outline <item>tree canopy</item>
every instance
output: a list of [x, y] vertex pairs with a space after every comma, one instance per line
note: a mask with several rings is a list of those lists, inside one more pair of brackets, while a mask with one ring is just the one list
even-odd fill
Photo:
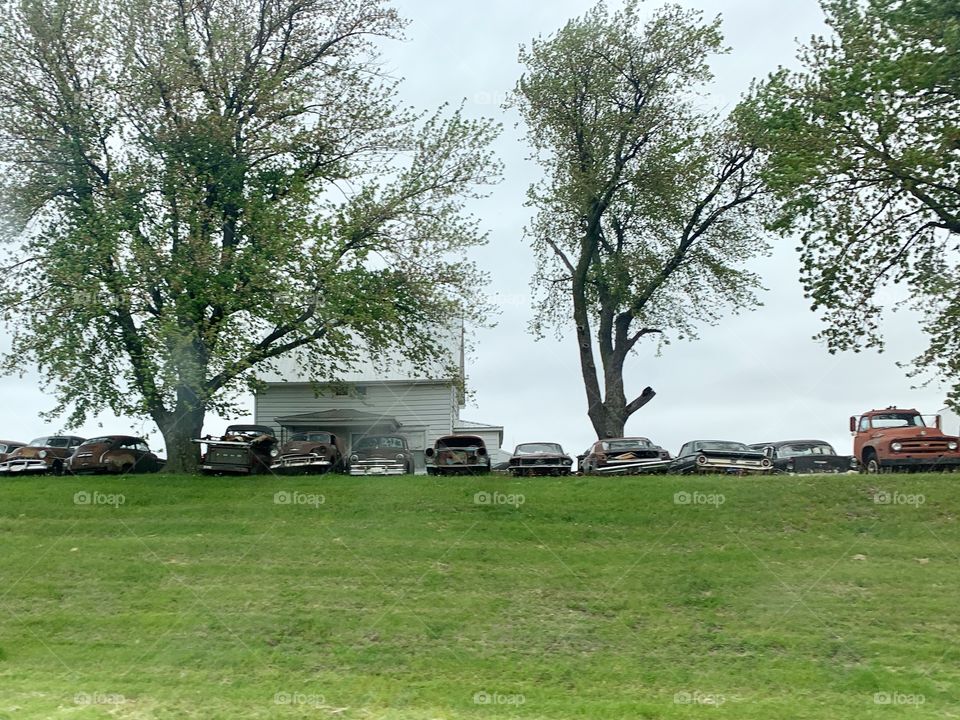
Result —
[[528, 198], [536, 214], [527, 231], [539, 263], [532, 283], [538, 300], [534, 331], [575, 326], [589, 416], [600, 438], [623, 434], [625, 420], [654, 396], [649, 386], [627, 402], [623, 363], [644, 337], [693, 338], [700, 323], [717, 323], [725, 311], [754, 307], [759, 280], [744, 264], [767, 249], [754, 215], [761, 206], [757, 150], [742, 138], [740, 108], [727, 118], [703, 109], [699, 93], [712, 78], [708, 60], [724, 50], [719, 19], [705, 22], [701, 13], [668, 4], [643, 21], [636, 1], [613, 13], [602, 2], [549, 37], [535, 39], [519, 56], [526, 69], [512, 97], [525, 122], [534, 157], [544, 170], [544, 179], [530, 188]]
[[916, 360], [916, 372], [932, 371], [952, 382], [951, 401], [960, 404], [960, 271], [957, 242], [960, 237], [960, 3], [955, 0], [823, 0], [822, 5], [833, 34], [812, 39], [801, 51], [802, 71], [778, 71], [754, 89], [755, 107], [762, 120], [757, 138], [770, 157], [765, 179], [780, 201], [780, 213], [773, 226], [786, 234], [799, 233], [801, 240], [802, 278], [813, 307], [826, 321], [822, 335], [832, 351], [883, 346], [879, 321], [892, 294], [882, 291], [891, 284], [901, 284], [923, 314], [931, 344]]
[[237, 393], [256, 384], [258, 374], [280, 355], [293, 353], [319, 377], [332, 377], [364, 356], [398, 352], [421, 367], [442, 351], [431, 328], [479, 315], [478, 284], [483, 277], [463, 254], [485, 238], [462, 204], [496, 179], [499, 169], [487, 148], [498, 129], [490, 122], [468, 120], [457, 110], [423, 114], [400, 106], [395, 81], [382, 73], [374, 43], [402, 35], [404, 21], [379, 0], [24, 0], [9, 6], [0, 23], [0, 144], [5, 162], [0, 187], [6, 231], [14, 246], [0, 280], [0, 299], [14, 335], [7, 371], [35, 362], [57, 395], [56, 414], [67, 412], [73, 424], [102, 409], [154, 419], [164, 434], [173, 470], [188, 467], [196, 451], [189, 445], [208, 410], [230, 413]]

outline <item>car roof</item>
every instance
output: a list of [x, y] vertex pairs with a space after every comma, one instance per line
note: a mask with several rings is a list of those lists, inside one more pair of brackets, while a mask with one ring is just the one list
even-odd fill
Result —
[[815, 444], [832, 445], [832, 444], [824, 440], [812, 439], [799, 439], [795, 440], [786, 440], [763, 443], [751, 443], [750, 447], [764, 446], [781, 447], [781, 446], [797, 444]]

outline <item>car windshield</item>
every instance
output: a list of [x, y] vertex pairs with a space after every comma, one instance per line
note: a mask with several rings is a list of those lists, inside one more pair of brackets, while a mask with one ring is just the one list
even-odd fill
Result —
[[381, 436], [379, 437], [366, 437], [357, 442], [355, 449], [362, 450], [385, 449], [393, 449], [402, 450], [406, 447], [403, 438], [388, 436]]
[[437, 448], [466, 448], [483, 446], [483, 442], [480, 438], [473, 436], [463, 436], [461, 437], [447, 437], [437, 441]]
[[291, 441], [309, 442], [332, 443], [331, 434], [324, 432], [313, 432], [309, 433], [296, 433], [291, 437]]
[[562, 447], [556, 443], [528, 443], [518, 445], [515, 450], [515, 455], [527, 455], [540, 453], [563, 454]]
[[787, 458], [814, 455], [836, 455], [835, 451], [829, 444], [823, 443], [792, 443], [794, 444], [784, 445], [777, 449], [777, 456]]
[[273, 436], [274, 432], [272, 428], [265, 426], [239, 425], [229, 426], [225, 431], [225, 435], [264, 435], [264, 434]]
[[921, 415], [915, 413], [891, 412], [872, 416], [871, 423], [873, 428], [881, 429], [886, 428], [911, 427], [926, 427]]
[[66, 448], [70, 447], [71, 438], [67, 437], [51, 436], [34, 439], [28, 444], [33, 447], [41, 447]]
[[98, 444], [111, 443], [113, 439], [105, 435], [104, 437], [92, 438], [85, 440], [81, 445], [91, 445]]
[[722, 451], [745, 452], [751, 451], [744, 443], [725, 441], [704, 441], [697, 444], [699, 450], [704, 451]]
[[640, 448], [651, 448], [652, 444], [647, 438], [633, 438], [631, 439], [622, 439], [602, 442], [603, 450], [610, 452], [625, 451]]

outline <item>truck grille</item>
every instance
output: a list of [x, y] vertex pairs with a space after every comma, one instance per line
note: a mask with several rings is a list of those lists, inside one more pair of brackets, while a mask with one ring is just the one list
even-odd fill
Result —
[[944, 439], [911, 439], [898, 441], [902, 445], [902, 449], [898, 451], [899, 453], [920, 454], [941, 454], [956, 451], [950, 451], [948, 447], [948, 440]]

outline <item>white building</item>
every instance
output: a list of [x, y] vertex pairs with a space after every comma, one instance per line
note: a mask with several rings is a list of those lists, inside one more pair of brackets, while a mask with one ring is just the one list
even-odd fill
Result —
[[[409, 363], [395, 360], [387, 370], [369, 363], [342, 377], [335, 383], [319, 381], [293, 358], [286, 358], [277, 364], [277, 371], [261, 377], [266, 386], [254, 396], [254, 422], [272, 427], [282, 439], [299, 430], [326, 430], [344, 439], [348, 450], [358, 439], [371, 434], [395, 434], [405, 437], [417, 459], [418, 467], [423, 465], [423, 450], [441, 436], [452, 434], [473, 434], [481, 436], [491, 451], [500, 449], [503, 439], [503, 427], [464, 420], [459, 416], [463, 405], [462, 381], [463, 365], [462, 341], [459, 337], [451, 343], [451, 362], [436, 364], [429, 378], [417, 377]], [[460, 377], [449, 377], [451, 366]]]
[[942, 429], [945, 434], [953, 436], [960, 436], [960, 416], [948, 408], [944, 408], [937, 413], [941, 416]]

